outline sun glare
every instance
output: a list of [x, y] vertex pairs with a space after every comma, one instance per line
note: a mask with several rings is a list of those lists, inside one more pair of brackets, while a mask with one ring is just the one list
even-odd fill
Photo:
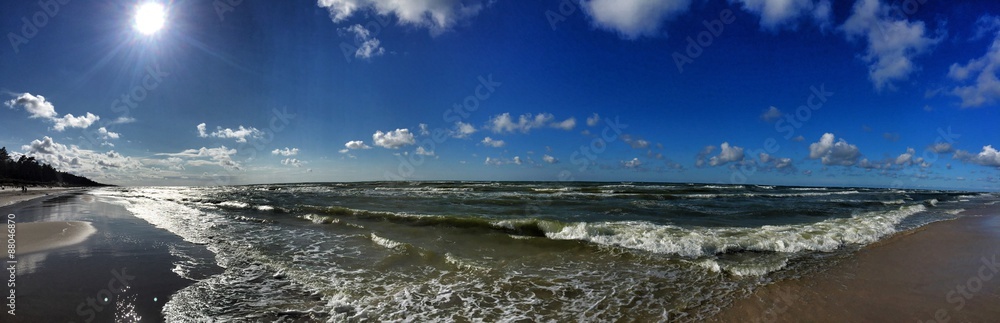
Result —
[[140, 5], [135, 15], [135, 21], [134, 28], [141, 33], [145, 35], [151, 35], [162, 29], [166, 20], [166, 14], [164, 6], [159, 3], [151, 2]]

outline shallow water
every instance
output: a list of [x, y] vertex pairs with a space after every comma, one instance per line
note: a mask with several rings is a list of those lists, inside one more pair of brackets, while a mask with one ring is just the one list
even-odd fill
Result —
[[[139, 217], [216, 253], [215, 260], [189, 256], [183, 247], [170, 250], [178, 258], [174, 272], [198, 282], [174, 295], [163, 311], [169, 321], [195, 321], [205, 319], [322, 321], [365, 320], [547, 321], [552, 320], [696, 320], [704, 318], [760, 284], [777, 279], [807, 275], [849, 255], [858, 248], [898, 232], [953, 217], [962, 209], [997, 199], [992, 195], [975, 193], [849, 188], [820, 188], [642, 183], [439, 182], [367, 182], [357, 183], [266, 185], [195, 188], [180, 187], [108, 188], [93, 192], [107, 201], [122, 205]], [[216, 263], [227, 269], [221, 275], [207, 273]]]

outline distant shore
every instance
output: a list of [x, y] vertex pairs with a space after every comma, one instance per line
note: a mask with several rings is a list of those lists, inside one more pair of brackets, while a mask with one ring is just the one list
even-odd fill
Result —
[[850, 258], [819, 274], [778, 282], [759, 288], [746, 298], [736, 301], [716, 316], [715, 320], [723, 322], [856, 322], [860, 321], [889, 322], [967, 322], [994, 321], [1000, 317], [1000, 245], [1000, 204], [966, 211], [961, 218], [933, 223], [909, 232], [902, 232], [893, 237], [866, 247]]

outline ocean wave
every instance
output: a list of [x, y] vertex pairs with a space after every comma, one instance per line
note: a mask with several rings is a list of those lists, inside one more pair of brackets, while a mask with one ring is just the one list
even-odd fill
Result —
[[849, 218], [836, 218], [810, 224], [754, 227], [696, 228], [685, 228], [669, 225], [659, 225], [646, 222], [629, 222], [575, 223], [564, 225], [556, 231], [556, 227], [542, 227], [550, 239], [581, 240], [599, 244], [695, 258], [727, 253], [748, 251], [793, 253], [804, 251], [830, 252], [847, 245], [864, 245], [896, 232], [895, 226], [906, 217], [927, 210], [924, 205], [903, 206], [896, 210], [863, 213]]

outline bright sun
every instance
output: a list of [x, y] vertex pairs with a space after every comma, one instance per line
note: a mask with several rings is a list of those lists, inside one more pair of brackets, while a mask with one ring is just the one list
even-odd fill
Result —
[[164, 26], [166, 19], [166, 13], [163, 5], [155, 2], [151, 2], [140, 5], [135, 15], [135, 21], [134, 28], [141, 33], [147, 35], [151, 35], [155, 33]]

